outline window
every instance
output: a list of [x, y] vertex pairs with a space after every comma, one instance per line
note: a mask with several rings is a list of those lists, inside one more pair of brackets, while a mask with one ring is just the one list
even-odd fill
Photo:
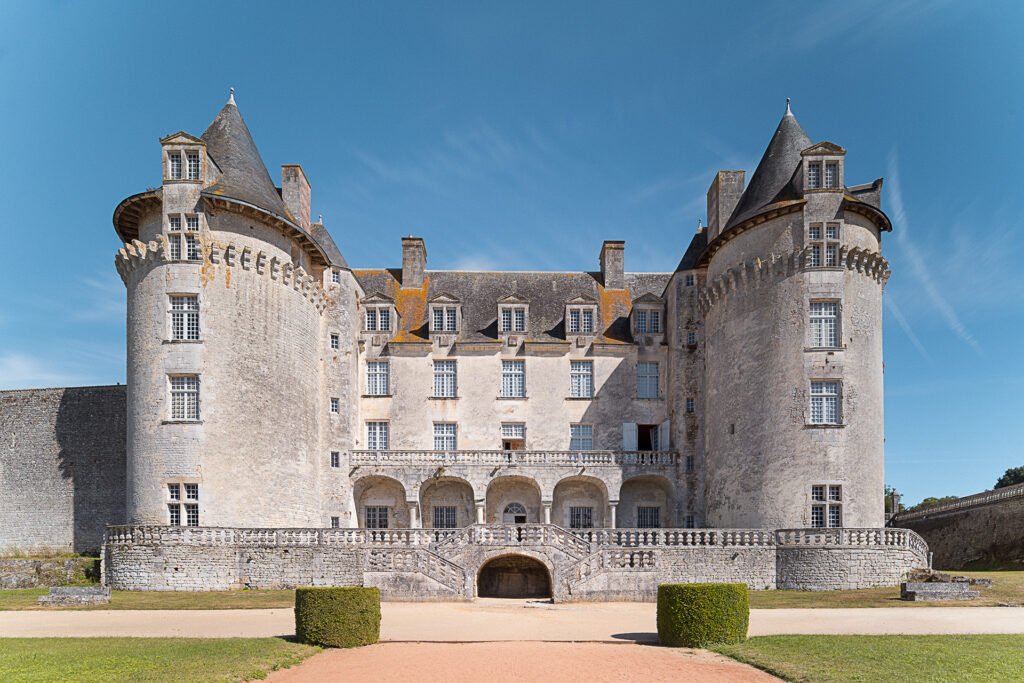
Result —
[[839, 382], [811, 382], [811, 424], [839, 424], [839, 405], [840, 389]]
[[820, 162], [813, 162], [808, 164], [808, 189], [817, 189], [821, 188], [821, 180], [822, 166]]
[[525, 425], [522, 423], [502, 423], [501, 428], [502, 446], [504, 450], [523, 450], [525, 443]]
[[171, 420], [189, 420], [194, 421], [199, 419], [199, 377], [195, 375], [188, 375], [184, 376], [170, 376]]
[[827, 245], [825, 249], [825, 267], [836, 267], [838, 264], [838, 247], [835, 245]]
[[636, 449], [639, 451], [657, 451], [661, 449], [659, 435], [659, 425], [655, 424], [637, 424], [637, 442]]
[[432, 309], [432, 326], [431, 331], [438, 332], [453, 332], [457, 331], [457, 306], [443, 306], [435, 305]]
[[433, 423], [433, 442], [434, 450], [439, 451], [449, 451], [456, 450], [456, 423]]
[[525, 397], [525, 361], [519, 360], [513, 361], [502, 361], [502, 397]]
[[837, 502], [842, 500], [841, 495], [841, 487], [838, 485], [829, 485], [829, 501]]
[[169, 172], [169, 178], [173, 180], [178, 180], [182, 178], [182, 161], [180, 152], [168, 152]]
[[445, 398], [452, 398], [456, 397], [457, 384], [456, 379], [456, 361], [452, 360], [433, 360], [434, 380], [434, 397]]
[[821, 239], [821, 225], [811, 225], [808, 229], [808, 234], [810, 239], [815, 240]]
[[687, 344], [692, 346], [696, 344], [696, 333], [692, 331], [687, 333]]
[[[810, 244], [810, 250], [808, 256], [808, 266], [813, 267], [835, 267], [839, 265], [838, 259], [839, 251], [839, 238], [840, 228], [838, 224], [832, 223], [824, 226], [824, 243], [819, 242]], [[808, 226], [808, 240], [815, 241], [822, 239], [823, 227], [820, 223]], [[822, 257], [824, 254], [824, 262]]]
[[194, 295], [170, 295], [170, 339], [177, 341], [194, 341], [199, 339], [199, 314], [198, 297]]
[[339, 334], [330, 334], [330, 348], [334, 350], [339, 349], [340, 343]]
[[433, 506], [433, 528], [452, 529], [457, 528], [456, 519], [456, 506]]
[[826, 228], [826, 239], [839, 239], [839, 226], [835, 224], [828, 224]]
[[330, 519], [330, 528], [335, 529], [340, 528], [340, 518], [337, 516], [332, 516]]
[[837, 528], [842, 526], [841, 519], [841, 505], [832, 504], [828, 506], [828, 526], [830, 527]]
[[811, 510], [811, 526], [815, 528], [820, 528], [825, 527], [825, 505], [812, 505]]
[[389, 361], [367, 361], [367, 394], [378, 396], [389, 395]]
[[337, 270], [331, 270], [331, 279], [332, 283], [336, 284], [340, 284], [340, 272]]
[[593, 395], [593, 361], [570, 361], [570, 396], [578, 398], [591, 398]]
[[168, 484], [168, 491], [169, 499], [173, 501], [181, 501], [181, 491], [180, 484], [176, 483], [171, 483], [173, 484]]
[[200, 163], [199, 154], [195, 152], [188, 152], [186, 156], [187, 158], [187, 178], [190, 180], [198, 180], [200, 173]]
[[814, 348], [835, 348], [839, 346], [838, 325], [838, 302], [810, 302], [810, 346]]
[[198, 484], [189, 484], [184, 484], [185, 494], [185, 500], [192, 501], [198, 501], [199, 496], [198, 491]]
[[335, 468], [340, 468], [340, 453], [336, 451], [330, 452], [330, 467]]
[[199, 217], [196, 215], [187, 215], [185, 218], [185, 226], [187, 231], [199, 231]]
[[172, 234], [169, 234], [168, 239], [170, 250], [170, 258], [173, 260], [178, 260], [182, 258], [181, 243], [181, 235], [179, 233], [181, 229], [181, 217], [177, 215], [168, 216], [168, 231]]
[[509, 332], [521, 332], [525, 331], [525, 314], [526, 312], [524, 307], [501, 307], [501, 318], [500, 331]]
[[659, 364], [656, 362], [638, 362], [637, 387], [637, 394], [638, 398], [651, 399], [655, 399], [659, 398]]
[[168, 229], [171, 231], [181, 231], [181, 216], [174, 215], [172, 216], [168, 216]]
[[687, 413], [695, 413], [695, 399], [692, 397], [686, 397], [685, 408]]
[[661, 320], [660, 311], [654, 310], [649, 310], [641, 309], [636, 312], [636, 331], [639, 333], [661, 333]]
[[685, 528], [695, 528], [695, 519], [693, 515], [686, 515], [686, 523]]
[[[198, 502], [199, 498], [199, 485], [195, 483], [170, 483], [168, 487], [168, 497], [172, 502], [168, 504], [169, 524], [175, 526], [182, 525], [182, 507], [184, 508], [184, 522], [186, 526], [199, 526], [199, 518]], [[184, 500], [188, 501], [182, 506], [180, 501], [182, 500], [182, 489], [184, 489]]]
[[391, 311], [389, 307], [382, 306], [378, 307], [367, 307], [365, 315], [366, 331], [391, 331]]
[[194, 504], [186, 504], [185, 507], [186, 516], [185, 525], [190, 527], [199, 526], [199, 512], [198, 505]]
[[[811, 526], [817, 528], [826, 527], [837, 528], [842, 526], [842, 493], [840, 485], [829, 485], [819, 484], [811, 486]], [[826, 506], [826, 492], [828, 504]]]
[[375, 422], [366, 422], [366, 441], [367, 449], [372, 450], [387, 450], [389, 438], [389, 422], [373, 421]]
[[365, 527], [369, 529], [384, 529], [388, 528], [388, 508], [385, 506], [366, 506], [364, 509], [364, 517]]
[[829, 162], [825, 164], [825, 187], [830, 188], [834, 188], [838, 187], [839, 177], [839, 173], [838, 164], [834, 162]]
[[652, 506], [637, 506], [637, 528], [660, 528], [660, 508]]
[[589, 424], [572, 424], [570, 427], [570, 450], [579, 451], [588, 451], [593, 450], [593, 425]]
[[578, 334], [589, 334], [594, 332], [594, 310], [591, 308], [574, 308], [569, 310], [569, 320], [568, 329], [569, 333]]
[[695, 286], [695, 276], [691, 274], [685, 275], [685, 286], [690, 287]]
[[198, 241], [196, 237], [192, 235], [185, 235], [186, 253], [186, 260], [199, 260], [200, 256], [199, 257]]
[[821, 253], [821, 245], [811, 245], [808, 260], [808, 266], [814, 268], [822, 266]]
[[340, 403], [338, 398], [332, 397], [330, 400], [330, 412], [334, 414], [338, 414], [340, 410]]
[[573, 506], [569, 508], [569, 527], [575, 529], [588, 529], [593, 527], [593, 508], [588, 506]]
[[822, 485], [813, 485], [811, 488], [811, 497], [812, 501], [821, 502], [825, 502], [825, 487]]
[[181, 508], [180, 504], [168, 504], [169, 514], [169, 524], [173, 526], [179, 526], [181, 523]]
[[686, 455], [685, 463], [685, 467], [687, 472], [691, 472], [695, 471], [695, 456], [691, 455]]

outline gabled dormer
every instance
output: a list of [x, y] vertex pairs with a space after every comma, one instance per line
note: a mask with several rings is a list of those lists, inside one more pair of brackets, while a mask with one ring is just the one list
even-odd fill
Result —
[[631, 328], [634, 340], [640, 345], [651, 345], [660, 344], [664, 341], [665, 327], [665, 300], [651, 293], [647, 293], [633, 300], [631, 316]]
[[515, 346], [521, 343], [525, 337], [529, 318], [529, 302], [523, 296], [513, 293], [498, 300], [497, 305], [497, 328], [499, 337], [506, 345]]
[[441, 292], [428, 300], [429, 331], [431, 339], [443, 346], [447, 346], [451, 344], [459, 333], [462, 325], [462, 318], [461, 301], [451, 293]]
[[362, 337], [369, 340], [372, 346], [382, 346], [388, 342], [398, 328], [399, 322], [394, 300], [390, 297], [378, 291], [361, 299], [359, 303], [362, 311]]
[[801, 151], [801, 155], [803, 163], [803, 178], [805, 191], [823, 191], [842, 192], [844, 185], [844, 177], [843, 160], [846, 153], [845, 149], [833, 143], [825, 141], [813, 145]]
[[163, 183], [188, 182], [203, 183], [206, 177], [208, 162], [205, 142], [201, 139], [184, 132], [180, 131], [160, 140], [162, 152]]
[[580, 294], [566, 301], [565, 308], [565, 333], [566, 339], [572, 341], [579, 346], [583, 346], [590, 342], [597, 335], [599, 322], [597, 301], [586, 295]]

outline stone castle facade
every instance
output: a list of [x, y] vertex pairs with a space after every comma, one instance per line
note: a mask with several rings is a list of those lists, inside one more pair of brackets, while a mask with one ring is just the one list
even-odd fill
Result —
[[[626, 273], [623, 241], [605, 241], [595, 272], [471, 272], [430, 270], [423, 239], [403, 237], [400, 268], [351, 268], [323, 224], [311, 220], [311, 187], [300, 165], [283, 165], [280, 189], [272, 181], [232, 97], [201, 137], [176, 133], [161, 140], [162, 184], [121, 201], [113, 225], [125, 245], [114, 260], [128, 292], [123, 516], [107, 534], [106, 569], [116, 586], [160, 588], [209, 585], [188, 554], [202, 547], [204, 562], [223, 552], [223, 587], [376, 582], [393, 596], [474, 595], [486, 586], [546, 584], [555, 596], [591, 593], [595, 596], [649, 595], [654, 580], [730, 576], [757, 586], [835, 587], [897, 580], [903, 571], [926, 562], [926, 549], [911, 532], [884, 531], [881, 296], [889, 271], [879, 244], [892, 225], [880, 207], [881, 180], [856, 186], [846, 184], [843, 148], [828, 142], [813, 144], [788, 108], [748, 185], [743, 171], [719, 171], [708, 192], [708, 218], [672, 273]], [[180, 552], [179, 584], [153, 567]], [[816, 551], [848, 558], [824, 575]], [[256, 547], [270, 568], [256, 573]]]

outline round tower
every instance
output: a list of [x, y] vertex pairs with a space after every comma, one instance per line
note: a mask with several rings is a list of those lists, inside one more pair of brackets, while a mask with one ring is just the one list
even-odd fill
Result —
[[[322, 283], [328, 259], [308, 230], [309, 187], [300, 169], [287, 175], [281, 193], [273, 184], [232, 97], [200, 138], [181, 132], [162, 139], [163, 186], [125, 199], [114, 212], [114, 224], [125, 244], [116, 262], [127, 289], [127, 492], [128, 523], [255, 527], [320, 526], [320, 432], [329, 407], [321, 391], [322, 315], [326, 303]], [[295, 196], [298, 208], [281, 200]]]
[[724, 225], [710, 239], [700, 261], [707, 269], [707, 287], [700, 296], [706, 324], [706, 473], [708, 526], [741, 528], [880, 527], [884, 525], [882, 290], [888, 275], [887, 263], [880, 256], [880, 234], [892, 228], [879, 204], [881, 181], [852, 188], [844, 184], [843, 148], [828, 142], [813, 144], [788, 108], [753, 176]]

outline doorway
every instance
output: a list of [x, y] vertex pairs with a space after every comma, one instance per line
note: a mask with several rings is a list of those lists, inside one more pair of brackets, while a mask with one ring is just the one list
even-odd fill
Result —
[[508, 524], [525, 524], [527, 520], [526, 515], [526, 508], [520, 503], [514, 502], [507, 504], [503, 512], [503, 523]]

